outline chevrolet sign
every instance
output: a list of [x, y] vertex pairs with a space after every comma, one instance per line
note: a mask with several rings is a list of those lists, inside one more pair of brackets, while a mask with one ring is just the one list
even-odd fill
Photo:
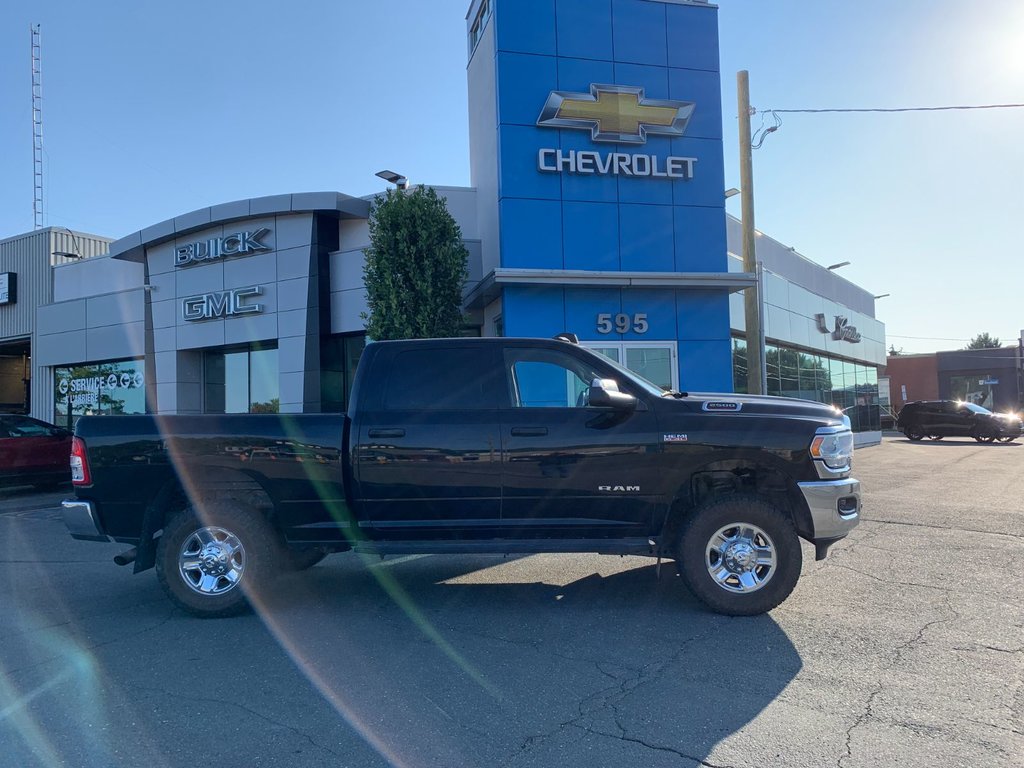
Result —
[[645, 144], [648, 134], [681, 138], [695, 109], [695, 102], [647, 99], [642, 87], [592, 84], [589, 93], [578, 93], [558, 91], [551, 92], [537, 121], [537, 126], [590, 130], [592, 141], [599, 142]]
[[[592, 141], [639, 145], [645, 144], [649, 135], [681, 138], [696, 106], [693, 102], [647, 99], [642, 87], [592, 84], [589, 93], [551, 91], [537, 122], [538, 127], [564, 128], [590, 131]], [[547, 173], [567, 173], [585, 175], [607, 175], [688, 180], [692, 179], [697, 158], [672, 156], [662, 159], [653, 154], [612, 153], [541, 148], [537, 157], [537, 170]]]

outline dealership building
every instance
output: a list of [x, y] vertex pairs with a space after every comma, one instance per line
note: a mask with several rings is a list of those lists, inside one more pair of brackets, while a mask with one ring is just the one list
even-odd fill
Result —
[[[739, 222], [725, 213], [717, 8], [683, 0], [542, 1], [475, 0], [467, 17], [471, 187], [436, 187], [459, 225], [469, 254], [469, 280], [465, 290], [466, 335], [545, 336], [574, 331], [585, 344], [664, 386], [693, 391], [745, 391], [746, 385], [742, 292], [757, 282], [739, 260]], [[319, 412], [345, 409], [355, 364], [364, 345], [363, 249], [368, 245], [369, 198], [317, 191], [226, 202], [176, 216], [109, 243], [105, 253], [63, 257], [75, 244], [55, 246], [37, 260], [46, 270], [19, 275], [17, 303], [0, 304], [0, 330], [10, 310], [34, 314], [34, 329], [18, 338], [30, 344], [31, 414], [64, 425], [83, 413]], [[759, 235], [769, 393], [834, 402], [846, 411], [867, 440], [878, 431], [878, 367], [885, 364], [884, 326], [875, 319], [873, 295], [766, 236]], [[26, 294], [24, 285], [39, 279], [48, 289]], [[0, 273], [24, 271], [0, 260]]]

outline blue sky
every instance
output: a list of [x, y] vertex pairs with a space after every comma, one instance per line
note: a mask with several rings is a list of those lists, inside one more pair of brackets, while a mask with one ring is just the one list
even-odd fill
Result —
[[[424, 184], [468, 185], [465, 16], [468, 0], [297, 0], [287, 3], [264, 0], [95, 0], [6, 0], [0, 12], [0, 238], [32, 229], [32, 195], [29, 23], [42, 23], [47, 223], [117, 237], [172, 216], [210, 204], [265, 194], [326, 189], [364, 196], [384, 188], [373, 173], [389, 166]], [[953, 348], [982, 330], [1012, 342], [1024, 325], [1019, 227], [1024, 218], [1021, 176], [1024, 171], [1024, 110], [878, 115], [785, 115], [783, 125], [754, 156], [757, 228], [822, 264], [851, 260], [841, 274], [885, 298], [876, 305], [893, 343], [910, 353]], [[748, 68], [756, 108], [879, 107], [1024, 102], [1024, 4], [1018, 0], [960, 1], [720, 0], [720, 13], [727, 186], [738, 186], [734, 72]]]

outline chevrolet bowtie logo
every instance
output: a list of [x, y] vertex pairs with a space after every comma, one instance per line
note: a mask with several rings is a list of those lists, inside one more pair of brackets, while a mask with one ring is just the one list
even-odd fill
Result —
[[648, 135], [683, 137], [688, 122], [695, 109], [695, 102], [646, 99], [642, 87], [591, 84], [590, 93], [552, 91], [537, 122], [537, 126], [590, 130], [593, 141], [644, 144]]

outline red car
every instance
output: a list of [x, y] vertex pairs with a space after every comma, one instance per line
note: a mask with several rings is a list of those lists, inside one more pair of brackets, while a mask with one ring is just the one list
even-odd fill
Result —
[[53, 487], [71, 480], [69, 460], [72, 438], [71, 433], [64, 429], [23, 415], [0, 414], [0, 486], [21, 485], [34, 485], [38, 487]]

